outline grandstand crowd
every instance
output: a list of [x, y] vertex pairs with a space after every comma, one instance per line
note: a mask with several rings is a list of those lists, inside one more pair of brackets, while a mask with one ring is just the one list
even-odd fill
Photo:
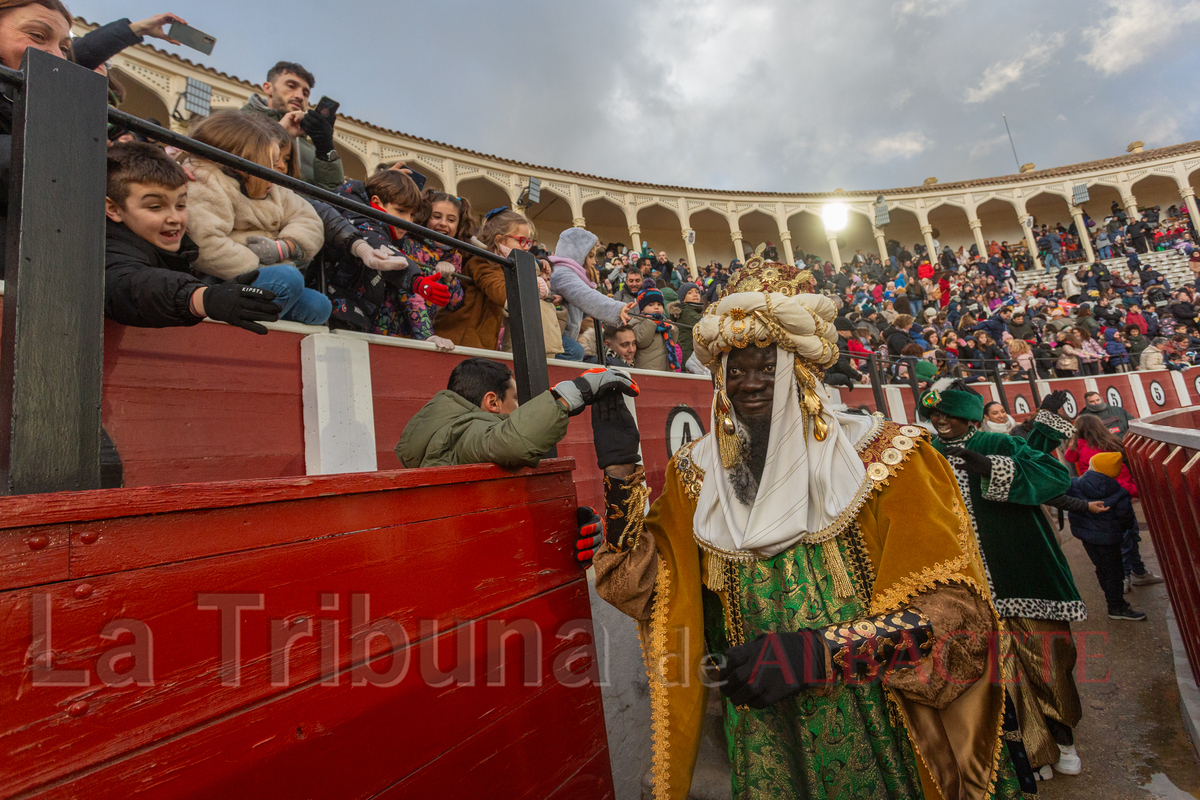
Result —
[[[114, 125], [109, 127], [105, 314], [123, 324], [155, 327], [197, 324], [207, 317], [266, 334], [263, 322], [282, 320], [429, 341], [439, 348], [512, 349], [502, 266], [150, 140]], [[859, 252], [840, 266], [797, 249], [793, 257], [812, 272], [813, 289], [836, 298], [842, 358], [826, 375], [827, 383], [846, 386], [867, 380], [863, 364], [874, 354], [882, 368], [880, 380], [910, 381], [909, 368], [923, 381], [949, 376], [981, 381], [1000, 374], [1022, 380], [1190, 366], [1200, 348], [1196, 289], [1200, 284], [1200, 250], [1187, 208], [1149, 209], [1131, 216], [1116, 203], [1104, 221], [1084, 217], [1084, 227], [1041, 224], [1034, 233], [1046, 279], [1019, 289], [1016, 273], [1035, 267], [1024, 246], [991, 241], [985, 250], [888, 243], [888, 259]], [[697, 271], [645, 245], [637, 252], [618, 242], [604, 243], [584, 228], [569, 228], [553, 243], [539, 242], [534, 224], [516, 208], [473, 209], [468, 199], [424, 188], [425, 179], [412, 164], [384, 164], [366, 181], [346, 180], [334, 143], [335, 114], [311, 106], [316, 77], [299, 63], [280, 62], [268, 70], [259, 92], [241, 109], [216, 111], [191, 126], [193, 139], [505, 257], [518, 248], [536, 255], [546, 356], [676, 372], [706, 373], [692, 353], [691, 329], [740, 263], [711, 263]], [[18, 70], [27, 47], [44, 50], [106, 75], [113, 55], [149, 36], [169, 40], [164, 26], [182, 19], [170, 13], [133, 23], [125, 18], [72, 40], [70, 12], [57, 0], [0, 0], [0, 62]], [[1175, 286], [1138, 256], [1171, 247], [1187, 255], [1197, 286]], [[0, 100], [0, 154], [6, 182], [13, 107], [7, 92]], [[1087, 261], [1082, 235], [1101, 260], [1125, 256], [1124, 269]], [[124, 90], [110, 75], [110, 104], [119, 105]], [[774, 246], [762, 242], [757, 251], [768, 260], [781, 259]]]

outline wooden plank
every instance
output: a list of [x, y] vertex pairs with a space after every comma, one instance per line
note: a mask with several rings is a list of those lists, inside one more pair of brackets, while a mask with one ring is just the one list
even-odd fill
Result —
[[547, 798], [547, 800], [573, 800], [580, 797], [615, 798], [615, 791], [612, 787], [612, 770], [609, 752], [606, 747], [603, 752], [598, 753], [594, 756]]
[[253, 481], [235, 480], [220, 483], [173, 485], [0, 498], [0, 529], [63, 522], [77, 522], [208, 508], [221, 508], [335, 495], [360, 494], [398, 489], [507, 479], [517, 475], [541, 475], [569, 471], [575, 467], [569, 459], [546, 460], [537, 469], [510, 471], [488, 464], [415, 470], [288, 478]]
[[51, 525], [11, 529], [0, 533], [0, 590], [11, 589], [67, 579], [69, 564], [69, 525]]
[[[514, 509], [489, 510], [449, 519], [393, 527], [43, 587], [52, 611], [52, 646], [57, 670], [86, 670], [90, 686], [31, 686], [33, 591], [0, 593], [0, 700], [7, 710], [0, 722], [0, 750], [15, 754], [38, 754], [37, 758], [13, 758], [5, 784], [24, 786], [73, 766], [98, 763], [285, 690], [271, 680], [290, 685], [317, 679], [322, 675], [321, 620], [338, 620], [343, 638], [349, 635], [354, 595], [367, 596], [370, 607], [362, 616], [369, 620], [394, 619], [413, 642], [421, 636], [421, 620], [437, 620], [441, 627], [483, 616], [564, 584], [584, 582], [568, 548], [574, 534], [574, 499], [561, 498]], [[103, 684], [97, 666], [114, 642], [100, 639], [100, 631], [115, 618], [144, 622], [153, 635], [153, 686]], [[198, 608], [208, 592], [245, 595], [262, 608], [241, 613], [240, 686], [222, 686], [222, 614]], [[317, 619], [314, 636], [297, 639], [287, 656], [287, 681], [272, 675], [271, 620]], [[337, 662], [346, 665], [352, 655], [343, 641]], [[328, 595], [338, 598], [338, 610], [322, 610]], [[86, 703], [87, 712], [77, 719], [69, 712], [78, 703]], [[372, 652], [385, 650], [386, 640], [376, 639]]]
[[375, 528], [390, 527], [449, 517], [471, 508], [506, 509], [551, 499], [575, 497], [568, 473], [485, 481], [266, 503], [229, 508], [188, 511], [72, 524], [71, 578], [77, 578], [345, 534]]
[[[584, 759], [596, 775], [608, 767], [598, 685], [589, 684], [570, 689], [551, 677], [542, 685], [526, 685], [520, 670], [511, 672], [502, 684], [432, 687], [422, 677], [420, 669], [410, 669], [395, 686], [352, 686], [345, 678], [336, 686], [305, 684], [89, 769], [75, 761], [73, 772], [34, 796], [49, 798], [293, 797], [342, 799], [371, 797], [424, 767], [437, 784], [450, 786], [461, 763], [476, 764], [505, 748], [506, 741], [520, 741], [524, 756], [542, 773], [570, 775]], [[498, 619], [525, 619], [552, 631], [561, 619], [589, 614], [586, 586], [580, 579], [506, 610]], [[554, 663], [580, 645], [575, 641], [548, 639], [538, 662], [544, 675], [551, 676]], [[420, 662], [424, 648], [436, 647], [440, 663], [453, 663], [457, 630], [416, 646], [410, 660]], [[474, 665], [481, 676], [487, 667], [486, 621], [475, 627]], [[506, 641], [506, 658], [519, 663], [523, 657], [519, 639]], [[522, 724], [517, 732], [493, 722], [511, 717]], [[425, 797], [470, 796], [437, 790]], [[513, 717], [514, 708], [527, 716]]]

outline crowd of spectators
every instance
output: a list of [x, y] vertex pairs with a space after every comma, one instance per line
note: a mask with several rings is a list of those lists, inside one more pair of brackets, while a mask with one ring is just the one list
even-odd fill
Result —
[[[193, 325], [206, 316], [264, 334], [263, 322], [279, 319], [428, 341], [440, 348], [512, 349], [503, 269], [496, 264], [348, 211], [117, 128], [110, 131], [105, 312], [116, 321], [142, 326]], [[1016, 273], [1033, 265], [1023, 246], [991, 241], [985, 250], [889, 242], [887, 260], [859, 252], [841, 266], [797, 250], [796, 261], [812, 271], [814, 290], [830, 294], [840, 307], [836, 325], [843, 357], [826, 375], [828, 383], [845, 386], [868, 380], [867, 357], [874, 353], [882, 381], [930, 380], [949, 375], [966, 379], [1063, 377], [1191, 365], [1200, 346], [1195, 286], [1174, 287], [1138, 257], [1152, 249], [1176, 248], [1187, 255], [1200, 284], [1200, 253], [1186, 208], [1148, 208], [1132, 218], [1115, 203], [1106, 220], [1034, 229], [1047, 280], [1018, 290]], [[259, 92], [240, 110], [220, 110], [194, 124], [190, 135], [202, 142], [503, 256], [522, 248], [540, 259], [539, 304], [546, 356], [664, 371], [707, 373], [693, 355], [691, 329], [740, 263], [710, 263], [695, 272], [663, 251], [601, 242], [585, 228], [567, 228], [550, 248], [538, 242], [534, 224], [519, 211], [503, 206], [478, 217], [466, 199], [424, 188], [424, 178], [411, 164], [384, 164], [366, 181], [346, 180], [332, 136], [337, 117], [309, 107], [316, 77], [300, 64], [282, 61], [268, 70]], [[107, 59], [146, 36], [168, 39], [163, 26], [181, 18], [167, 13], [136, 23], [120, 20], [72, 41], [70, 14], [57, 0], [0, 0], [0, 62], [18, 69], [26, 47], [42, 49], [107, 74]], [[1127, 255], [1124, 270], [1087, 260], [1078, 238], [1087, 234], [1098, 256]], [[12, 105], [0, 97], [0, 147], [6, 161]], [[758, 250], [767, 260], [779, 260], [774, 246], [765, 242]], [[123, 92], [112, 75], [110, 101], [118, 103]]]

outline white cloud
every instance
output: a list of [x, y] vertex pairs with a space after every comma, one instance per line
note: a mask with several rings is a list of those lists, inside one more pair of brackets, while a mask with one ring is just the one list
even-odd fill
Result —
[[900, 16], [938, 17], [946, 15], [956, 7], [963, 4], [966, 0], [901, 0], [894, 5], [894, 12]]
[[971, 103], [983, 102], [1012, 85], [1030, 76], [1033, 72], [1046, 65], [1061, 47], [1066, 37], [1060, 32], [1047, 36], [1036, 36], [1032, 37], [1023, 53], [1015, 59], [994, 64], [985, 70], [979, 87], [967, 90], [966, 102]]
[[1180, 32], [1181, 27], [1200, 21], [1200, 0], [1109, 0], [1107, 9], [1102, 15], [1106, 19], [1099, 25], [1085, 30], [1082, 37], [1091, 47], [1080, 58], [1100, 73], [1110, 75], [1122, 72], [1161, 52], [1161, 47]]
[[866, 146], [866, 151], [872, 161], [879, 162], [884, 162], [899, 158], [904, 159], [910, 159], [920, 154], [926, 150], [933, 144], [922, 131], [910, 131], [878, 139]]
[[1008, 143], [1008, 138], [1007, 134], [1000, 134], [1000, 135], [977, 142], [972, 145], [969, 150], [969, 156], [972, 158], [978, 158], [989, 154], [999, 147]]

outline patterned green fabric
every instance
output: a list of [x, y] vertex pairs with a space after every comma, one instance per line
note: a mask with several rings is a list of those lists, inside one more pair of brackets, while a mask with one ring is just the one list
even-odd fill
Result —
[[[923, 798], [923, 794], [914, 751], [898, 711], [891, 712], [881, 684], [849, 686], [839, 682], [832, 687], [806, 690], [766, 710], [738, 709], [726, 700], [725, 729], [732, 769], [732, 785], [734, 798], [808, 798], [812, 800], [851, 800], [855, 798]], [[795, 631], [848, 621], [864, 615], [866, 610], [858, 598], [837, 599], [821, 551], [826, 545], [798, 545], [768, 560], [738, 565], [739, 597], [747, 641], [762, 631]], [[1007, 758], [1003, 758], [995, 798], [1017, 798], [1021, 794]], [[842, 537], [837, 540], [844, 563], [852, 563]], [[857, 596], [863, 596], [855, 575], [851, 575]]]

